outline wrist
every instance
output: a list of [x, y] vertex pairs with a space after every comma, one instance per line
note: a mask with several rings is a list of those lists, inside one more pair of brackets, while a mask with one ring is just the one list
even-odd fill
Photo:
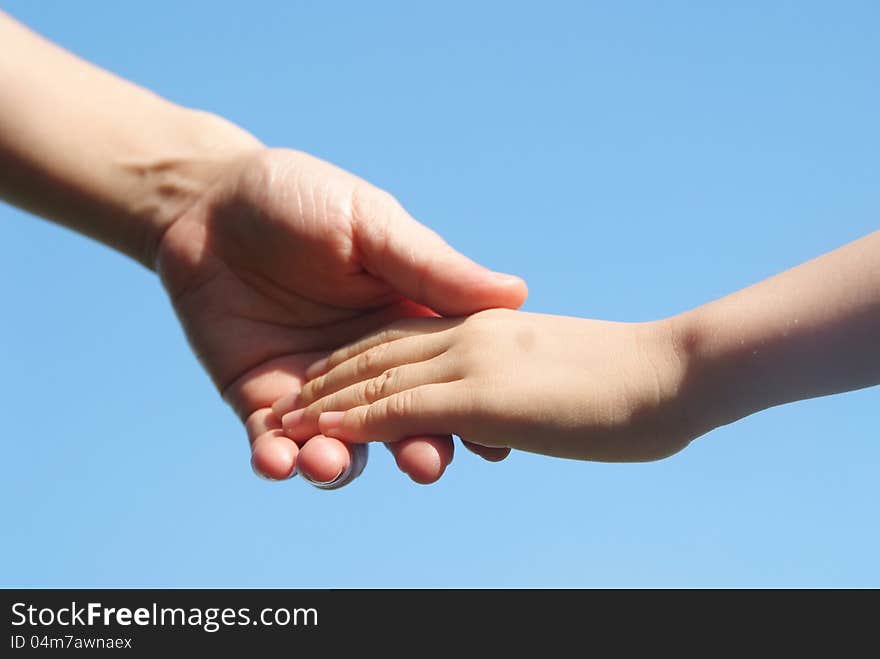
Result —
[[641, 335], [640, 344], [645, 360], [652, 370], [647, 394], [651, 400], [651, 406], [658, 412], [649, 419], [649, 424], [660, 438], [673, 443], [680, 448], [709, 430], [704, 428], [705, 422], [694, 402], [694, 391], [700, 388], [693, 382], [693, 365], [687, 349], [688, 333], [691, 329], [691, 319], [683, 316], [666, 318], [637, 324]]
[[0, 84], [4, 97], [0, 107], [0, 198], [84, 234], [153, 267], [153, 255], [164, 230], [244, 151], [261, 147], [258, 141], [244, 131], [215, 116], [183, 108], [80, 59], [50, 43], [0, 12]]
[[710, 304], [683, 313], [664, 321], [669, 325], [676, 358], [680, 365], [680, 404], [690, 434], [695, 438], [722, 426], [732, 423], [762, 409], [755, 394], [754, 384], [743, 367], [752, 351], [751, 344], [734, 333], [728, 325], [722, 321], [717, 309]]
[[169, 119], [166, 132], [171, 138], [160, 145], [138, 152], [120, 155], [114, 163], [121, 180], [128, 180], [132, 191], [125, 209], [131, 231], [122, 250], [151, 269], [155, 268], [155, 257], [161, 238], [171, 225], [195, 203], [223, 174], [264, 146], [259, 141], [241, 128], [214, 114], [172, 106], [172, 115]]

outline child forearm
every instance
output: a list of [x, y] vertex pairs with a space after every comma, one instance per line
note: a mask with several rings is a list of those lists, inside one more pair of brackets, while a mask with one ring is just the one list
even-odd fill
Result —
[[0, 11], [0, 187], [0, 198], [77, 230], [126, 253], [152, 268], [156, 243], [164, 228], [207, 186], [229, 159], [243, 150], [260, 145], [252, 136], [217, 117], [181, 108], [76, 57], [48, 42]]
[[686, 365], [682, 392], [700, 433], [766, 408], [788, 402], [866, 387], [880, 383], [880, 232], [876, 232], [839, 249], [676, 318], [679, 351]]

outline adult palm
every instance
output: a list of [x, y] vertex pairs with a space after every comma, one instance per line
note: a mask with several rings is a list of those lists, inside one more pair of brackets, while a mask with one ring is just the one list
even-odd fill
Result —
[[[266, 477], [283, 480], [298, 471], [314, 482], [344, 484], [352, 462], [351, 449], [337, 440], [318, 435], [299, 446], [284, 436], [270, 405], [277, 399], [297, 391], [304, 381], [306, 367], [328, 351], [404, 315], [460, 315], [491, 307], [517, 308], [527, 295], [524, 283], [516, 277], [491, 272], [454, 251], [439, 236], [413, 220], [391, 196], [360, 179], [319, 159], [295, 151], [260, 149], [234, 162], [215, 184], [167, 229], [158, 247], [157, 268], [194, 349], [220, 391], [245, 423], [251, 444], [253, 468]], [[451, 437], [414, 438], [391, 447], [400, 468], [419, 483], [437, 480], [453, 456]], [[503, 458], [505, 453], [480, 448], [475, 450], [489, 459]]]

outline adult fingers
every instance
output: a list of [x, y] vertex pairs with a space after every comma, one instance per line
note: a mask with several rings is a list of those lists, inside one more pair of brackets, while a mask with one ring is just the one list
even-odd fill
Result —
[[[284, 434], [280, 419], [269, 406], [282, 391], [298, 391], [306, 365], [319, 355], [290, 355], [267, 362], [245, 374], [226, 389], [225, 396], [244, 417], [252, 452], [251, 464], [256, 474], [270, 480], [283, 480], [297, 475], [302, 450], [308, 447], [309, 441], [296, 443]], [[360, 473], [366, 463], [366, 452], [360, 449], [335, 451], [329, 450], [320, 441], [306, 452], [306, 469], [303, 473], [307, 480], [320, 487], [340, 487], [354, 480]]]
[[452, 462], [454, 454], [454, 445], [451, 435], [411, 437], [385, 445], [394, 457], [398, 468], [405, 473], [415, 482], [421, 484], [430, 484], [436, 482], [443, 474], [447, 466]]
[[[308, 440], [300, 452], [297, 464], [298, 471], [304, 479], [321, 489], [337, 489], [346, 485], [358, 477], [367, 464], [368, 444], [348, 444], [336, 439], [318, 435]], [[398, 468], [418, 484], [428, 484], [438, 481], [453, 458], [454, 448], [451, 435], [408, 438], [399, 442], [387, 445], [394, 457]]]
[[437, 234], [412, 218], [390, 194], [364, 183], [355, 189], [352, 202], [353, 238], [365, 267], [407, 297], [427, 306], [444, 315], [462, 315], [493, 307], [518, 308], [527, 296], [526, 284], [518, 277], [489, 270], [456, 251]]
[[305, 442], [298, 456], [298, 469], [303, 478], [320, 489], [337, 489], [346, 485], [358, 477], [366, 466], [368, 459], [368, 446], [363, 444], [347, 444], [337, 439], [317, 435]]
[[280, 422], [268, 408], [263, 408], [253, 413], [246, 421], [246, 427], [252, 451], [251, 464], [254, 471], [258, 476], [268, 480], [285, 480], [296, 475], [297, 460], [299, 452], [298, 446], [286, 436], [281, 428]]

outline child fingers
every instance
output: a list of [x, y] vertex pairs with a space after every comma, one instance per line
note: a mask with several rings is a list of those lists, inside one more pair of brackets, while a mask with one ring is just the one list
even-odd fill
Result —
[[435, 334], [427, 336], [412, 336], [387, 343], [378, 344], [333, 367], [330, 371], [306, 383], [292, 404], [298, 407], [305, 407], [317, 400], [353, 384], [376, 377], [394, 367], [429, 360], [443, 353], [448, 348], [448, 343], [442, 335]]
[[409, 437], [427, 435], [444, 435], [454, 433], [456, 424], [463, 414], [462, 399], [454, 382], [427, 384], [395, 393], [369, 404], [363, 405], [344, 411], [326, 411], [319, 416], [318, 425], [322, 434], [353, 442], [383, 441], [394, 442]]
[[386, 327], [367, 335], [355, 342], [342, 347], [332, 353], [328, 356], [311, 364], [306, 371], [306, 378], [312, 379], [327, 372], [343, 362], [375, 346], [407, 337], [440, 332], [460, 323], [460, 319], [436, 318], [412, 318], [398, 321]]
[[451, 362], [436, 357], [427, 361], [393, 367], [382, 372], [376, 377], [353, 384], [318, 400], [307, 406], [286, 414], [282, 418], [282, 426], [286, 435], [292, 439], [297, 440], [316, 434], [319, 430], [317, 420], [321, 413], [334, 410], [346, 410], [363, 405], [370, 404], [392, 395], [427, 384], [448, 382], [456, 378]]

